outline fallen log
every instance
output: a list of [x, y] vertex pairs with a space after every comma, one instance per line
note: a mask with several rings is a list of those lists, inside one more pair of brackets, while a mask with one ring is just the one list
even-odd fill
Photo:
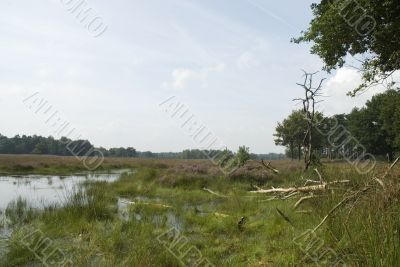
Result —
[[211, 194], [218, 196], [218, 197], [227, 198], [227, 196], [220, 194], [211, 190], [207, 188], [203, 188], [203, 190], [209, 192]]
[[307, 186], [309, 184], [320, 184], [320, 181], [318, 181], [307, 179], [303, 186]]
[[272, 171], [276, 174], [279, 174], [279, 170], [276, 169], [271, 166], [271, 162], [268, 162], [268, 164], [265, 163], [263, 159], [261, 162], [262, 166], [263, 166], [268, 169]]
[[335, 211], [337, 209], [344, 204], [353, 199], [357, 197], [361, 194], [364, 193], [370, 189], [370, 187], [366, 187], [362, 189], [347, 197], [346, 197], [330, 210], [328, 213], [322, 220], [312, 231], [315, 232], [322, 226], [325, 222]]
[[322, 177], [322, 176], [316, 167], [314, 170], [317, 174], [319, 178], [321, 184], [324, 184], [325, 182]]
[[314, 198], [318, 197], [320, 196], [308, 195], [310, 196], [305, 196], [300, 198], [294, 205], [295, 210], [303, 201]]
[[265, 189], [261, 189], [254, 191], [250, 191], [250, 193], [295, 193], [293, 192], [308, 193], [313, 192], [324, 191], [328, 189], [331, 185], [348, 183], [351, 181], [349, 180], [339, 180], [341, 181], [336, 181], [325, 183], [319, 185], [305, 186], [299, 187], [279, 188]]

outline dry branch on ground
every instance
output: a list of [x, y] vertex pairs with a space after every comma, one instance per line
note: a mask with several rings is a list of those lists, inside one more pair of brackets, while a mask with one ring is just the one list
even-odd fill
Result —
[[267, 162], [269, 163], [267, 164], [263, 161], [265, 160], [261, 160], [261, 165], [266, 168], [274, 172], [275, 174], [279, 174], [279, 170], [276, 169], [271, 166], [271, 162]]
[[296, 192], [305, 193], [316, 192], [321, 191], [325, 191], [328, 189], [333, 189], [328, 187], [332, 185], [351, 183], [350, 182], [350, 180], [338, 180], [340, 181], [335, 181], [321, 184], [317, 185], [307, 186], [298, 187], [280, 188], [263, 189], [259, 189], [254, 191], [249, 191], [252, 193], [292, 193]]

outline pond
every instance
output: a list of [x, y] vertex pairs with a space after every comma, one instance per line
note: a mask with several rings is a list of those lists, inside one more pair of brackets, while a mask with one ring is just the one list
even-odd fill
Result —
[[31, 207], [40, 209], [53, 204], [62, 205], [70, 194], [81, 184], [86, 181], [103, 181], [112, 182], [118, 179], [122, 173], [133, 172], [128, 169], [124, 169], [122, 170], [115, 170], [108, 173], [100, 173], [96, 172], [90, 173], [81, 173], [67, 176], [45, 175], [0, 175], [0, 211], [4, 211], [11, 202], [18, 199], [20, 197], [28, 202]]

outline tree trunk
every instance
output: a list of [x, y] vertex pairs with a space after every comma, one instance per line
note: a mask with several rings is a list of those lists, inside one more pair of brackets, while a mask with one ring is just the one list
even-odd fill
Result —
[[322, 87], [322, 84], [325, 79], [322, 79], [317, 87], [313, 87], [313, 75], [316, 73], [309, 73], [305, 72], [305, 79], [303, 84], [296, 83], [304, 89], [305, 97], [301, 98], [295, 99], [301, 101], [303, 105], [303, 109], [307, 122], [307, 131], [303, 139], [304, 155], [305, 170], [307, 170], [313, 161], [313, 131], [315, 124], [315, 117], [316, 113], [315, 106], [317, 102], [316, 97], [320, 96], [320, 91]]
[[290, 145], [291, 159], [293, 162], [294, 158], [294, 146], [292, 142]]
[[301, 159], [301, 147], [299, 144], [298, 149], [298, 161], [302, 160]]
[[388, 161], [389, 163], [393, 162], [394, 158], [394, 152], [393, 151], [389, 151], [387, 154]]

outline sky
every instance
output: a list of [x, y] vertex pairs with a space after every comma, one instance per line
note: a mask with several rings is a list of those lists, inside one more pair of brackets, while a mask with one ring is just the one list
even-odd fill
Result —
[[[295, 84], [303, 80], [302, 69], [312, 72], [320, 70], [323, 65], [318, 57], [309, 53], [310, 44], [291, 44], [290, 39], [306, 29], [312, 17], [309, 0], [298, 1], [288, 0], [275, 1], [255, 0], [90, 0], [45, 0], [39, 1], [1, 0], [0, 8], [0, 133], [9, 137], [18, 134], [50, 136], [55, 134], [44, 116], [27, 105], [26, 100], [35, 94], [49, 103], [63, 121], [68, 121], [80, 136], [91, 141], [95, 146], [112, 147], [131, 146], [141, 151], [165, 152], [199, 148], [193, 140], [171, 116], [160, 107], [160, 103], [172, 97], [179, 100], [189, 111], [230, 149], [235, 150], [241, 145], [247, 145], [253, 153], [283, 152], [285, 148], [274, 145], [273, 136], [276, 125], [296, 109], [301, 107], [291, 100], [302, 95], [302, 89]], [[318, 108], [328, 115], [350, 112], [354, 106], [360, 107], [378, 90], [372, 90], [354, 99], [345, 94], [360, 83], [360, 74], [349, 66], [329, 74], [319, 73], [327, 79], [324, 85], [324, 101]], [[78, 15], [80, 7], [91, 8], [87, 19], [83, 20], [85, 14]], [[87, 21], [94, 21], [89, 27]]]

